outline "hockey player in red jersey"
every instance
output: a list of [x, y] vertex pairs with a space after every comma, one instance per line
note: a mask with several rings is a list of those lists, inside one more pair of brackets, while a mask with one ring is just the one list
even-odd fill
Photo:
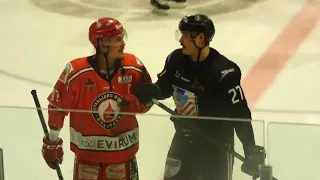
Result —
[[[59, 136], [59, 132], [63, 125], [65, 116], [70, 114], [70, 149], [75, 153], [74, 176], [73, 180], [82, 180], [86, 179], [95, 180], [131, 180], [138, 179], [138, 171], [135, 156], [138, 150], [139, 144], [139, 133], [138, 124], [134, 113], [146, 113], [152, 105], [142, 104], [132, 92], [132, 90], [136, 84], [147, 83], [151, 82], [150, 76], [143, 64], [135, 55], [124, 52], [126, 32], [121, 23], [117, 19], [105, 17], [96, 21], [89, 27], [89, 39], [96, 50], [96, 55], [76, 59], [69, 62], [60, 76], [48, 98], [49, 104], [49, 113], [48, 124], [50, 128], [50, 132], [49, 139], [44, 138], [42, 150], [43, 156], [49, 167], [53, 168], [53, 161], [57, 160], [62, 164], [63, 156], [63, 141]], [[79, 110], [85, 110], [89, 112], [79, 112]], [[128, 112], [134, 114], [123, 113], [121, 112]]]

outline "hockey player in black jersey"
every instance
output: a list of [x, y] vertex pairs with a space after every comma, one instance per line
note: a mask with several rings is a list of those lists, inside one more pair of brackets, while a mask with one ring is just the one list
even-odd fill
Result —
[[[144, 100], [153, 98], [161, 100], [172, 97], [176, 105], [175, 111], [184, 116], [200, 116], [197, 118], [170, 118], [174, 123], [176, 131], [170, 148], [168, 154], [165, 167], [165, 180], [231, 180], [232, 176], [233, 162], [233, 157], [225, 150], [214, 145], [197, 133], [200, 130], [208, 135], [213, 140], [229, 148], [234, 149], [234, 130], [242, 143], [246, 159], [256, 159], [254, 152], [260, 146], [256, 146], [251, 120], [251, 113], [248, 107], [244, 92], [240, 85], [241, 75], [241, 71], [237, 64], [227, 58], [211, 47], [209, 45], [215, 33], [215, 28], [213, 23], [210, 18], [204, 15], [197, 14], [183, 17], [179, 24], [180, 41], [182, 48], [175, 50], [167, 56], [164, 68], [162, 72], [158, 74], [158, 81], [152, 85], [158, 87], [161, 95], [156, 97], [147, 97], [149, 93], [144, 93]], [[247, 122], [236, 120], [220, 120], [224, 118], [237, 118], [248, 120]], [[201, 119], [202, 116], [218, 118], [215, 120]], [[249, 171], [256, 171], [258, 167], [254, 167]]]

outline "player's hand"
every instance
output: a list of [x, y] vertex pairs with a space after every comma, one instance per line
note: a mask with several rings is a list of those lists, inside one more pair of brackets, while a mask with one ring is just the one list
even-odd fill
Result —
[[245, 148], [245, 157], [246, 161], [242, 164], [241, 168], [242, 172], [243, 172], [255, 178], [259, 178], [259, 165], [263, 165], [266, 157], [266, 152], [264, 148], [265, 147], [257, 146], [251, 146]]
[[54, 161], [57, 160], [59, 164], [61, 164], [63, 160], [64, 151], [63, 150], [63, 140], [59, 138], [57, 141], [53, 142], [49, 140], [44, 137], [43, 140], [42, 153], [43, 157], [47, 164], [50, 168], [55, 169], [54, 165]]
[[156, 84], [152, 83], [145, 83], [141, 84], [138, 84], [134, 85], [132, 89], [132, 93], [137, 97], [142, 104], [147, 105], [145, 104], [150, 104], [151, 101], [152, 103], [152, 99], [155, 98], [155, 99], [160, 96], [161, 93], [159, 88]]
[[123, 101], [120, 104], [122, 113], [123, 112], [141, 112], [143, 108], [142, 105], [139, 100], [136, 96], [132, 94], [129, 94], [123, 97]]

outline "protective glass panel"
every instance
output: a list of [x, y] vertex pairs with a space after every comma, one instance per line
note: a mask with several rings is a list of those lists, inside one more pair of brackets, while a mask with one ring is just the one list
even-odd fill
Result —
[[[319, 124], [315, 121], [312, 123], [306, 123], [307, 118], [300, 115], [301, 119], [297, 123], [291, 122], [272, 122], [268, 124], [268, 144], [268, 161], [271, 166], [272, 164], [273, 174], [279, 179], [289, 179], [293, 180], [308, 179], [319, 179], [320, 177], [318, 170], [318, 163], [320, 160], [320, 146], [318, 142], [320, 135], [320, 128]], [[314, 115], [314, 120], [320, 118]], [[305, 122], [304, 124], [300, 122]]]
[[[179, 136], [178, 140], [172, 141], [175, 134], [174, 125], [169, 116], [166, 112], [156, 106], [154, 106], [148, 113], [137, 115], [139, 126], [139, 139], [140, 147], [137, 155], [137, 159], [140, 179], [163, 179], [164, 175], [170, 176], [174, 176], [179, 172], [184, 170], [184, 173], [198, 177], [205, 177], [210, 176], [211, 170], [220, 166], [223, 160], [225, 168], [231, 169], [233, 156], [234, 155], [222, 153], [231, 146], [224, 146], [223, 143], [217, 145], [215, 141], [221, 139], [210, 135], [204, 136], [204, 131], [199, 131], [185, 132], [183, 136]], [[57, 173], [48, 167], [42, 156], [41, 150], [44, 134], [36, 108], [21, 108], [1, 107], [0, 112], [0, 146], [3, 150], [4, 158], [4, 174], [6, 179], [43, 179], [52, 180], [57, 179]], [[77, 138], [81, 137], [86, 139], [81, 139], [77, 142], [73, 140], [75, 137], [73, 128], [69, 128], [70, 123], [68, 115], [65, 119], [64, 126], [60, 132], [60, 136], [63, 140], [64, 155], [63, 162], [60, 166], [64, 179], [72, 179], [74, 171], [74, 162], [75, 158], [74, 154], [70, 149], [70, 139], [74, 144], [77, 143], [82, 148], [96, 148], [100, 151], [103, 148], [110, 148], [110, 144], [109, 137], [100, 136], [94, 138], [92, 143], [87, 143], [90, 137], [84, 136], [78, 134]], [[242, 162], [238, 158], [234, 158], [233, 174], [231, 171], [225, 171], [224, 176], [232, 176], [237, 180], [247, 179], [250, 177], [241, 171]], [[264, 146], [264, 139], [263, 135], [264, 123], [260, 121], [253, 120], [252, 123], [254, 128], [257, 144]], [[235, 134], [235, 151], [239, 157], [244, 155], [242, 145]], [[202, 120], [209, 122], [216, 122], [221, 121], [230, 122], [239, 120], [224, 119], [211, 117]], [[48, 113], [48, 109], [42, 109], [43, 115], [47, 124]], [[126, 145], [118, 140], [111, 143], [118, 143], [117, 148]], [[83, 116], [88, 112], [92, 117], [92, 112], [80, 111]], [[174, 159], [181, 160], [181, 169], [177, 168], [180, 163]], [[170, 149], [170, 147], [177, 149], [174, 154]], [[191, 122], [200, 120], [197, 118], [193, 118]], [[17, 174], [18, 167], [23, 167]], [[168, 161], [167, 154], [171, 154]], [[184, 167], [190, 165], [190, 169]], [[77, 112], [75, 109], [71, 111]], [[85, 121], [80, 122], [85, 124]], [[95, 124], [100, 127], [98, 123]]]

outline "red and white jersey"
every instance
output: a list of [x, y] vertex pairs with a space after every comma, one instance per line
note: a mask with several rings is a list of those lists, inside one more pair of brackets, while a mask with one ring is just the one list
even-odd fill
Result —
[[[78, 157], [92, 161], [114, 163], [127, 161], [134, 157], [138, 149], [139, 139], [139, 133], [138, 124], [135, 116], [123, 114], [119, 112], [126, 112], [125, 108], [121, 108], [118, 104], [124, 96], [131, 93], [131, 88], [136, 84], [147, 82], [151, 82], [150, 76], [142, 63], [134, 55], [125, 53], [120, 66], [110, 82], [106, 80], [98, 74], [88, 61], [88, 57], [79, 58], [69, 62], [60, 76], [52, 92], [48, 97], [50, 109], [56, 111], [49, 111], [49, 127], [62, 128], [65, 115], [70, 114], [70, 137], [71, 149]], [[144, 107], [141, 113], [147, 112], [150, 108]], [[55, 110], [64, 110], [63, 114], [60, 112]]]

